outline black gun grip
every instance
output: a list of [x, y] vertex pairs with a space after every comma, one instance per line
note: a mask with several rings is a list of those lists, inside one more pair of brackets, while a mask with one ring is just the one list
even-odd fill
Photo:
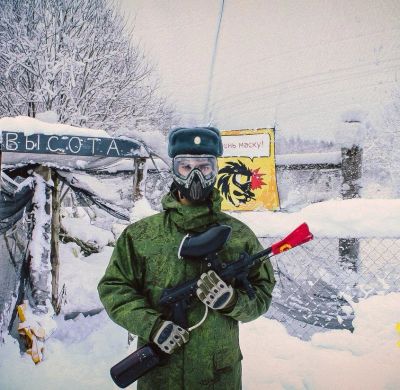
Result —
[[182, 300], [175, 303], [171, 306], [171, 321], [187, 330], [188, 325], [187, 312], [188, 304], [187, 300]]
[[255, 298], [255, 291], [253, 287], [249, 281], [248, 280], [246, 275], [244, 275], [236, 278], [240, 285], [244, 287], [248, 296], [251, 300]]

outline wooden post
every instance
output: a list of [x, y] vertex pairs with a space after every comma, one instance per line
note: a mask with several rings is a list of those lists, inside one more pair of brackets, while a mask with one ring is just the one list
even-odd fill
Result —
[[342, 170], [343, 180], [342, 187], [341, 191], [343, 199], [359, 198], [360, 183], [359, 182], [361, 178], [362, 172], [362, 149], [358, 146], [354, 145], [351, 149], [343, 148], [341, 149], [342, 155]]
[[133, 200], [134, 202], [138, 200], [142, 197], [141, 188], [142, 181], [144, 176], [144, 169], [146, 161], [146, 159], [144, 158], [135, 158], [134, 161], [134, 165], [135, 171], [134, 175], [133, 188]]
[[347, 269], [354, 271], [357, 271], [358, 266], [359, 250], [359, 240], [356, 238], [348, 238], [344, 239], [342, 237], [339, 241], [339, 263], [342, 268]]
[[47, 184], [51, 178], [51, 172], [50, 168], [44, 166], [40, 166], [35, 169], [35, 172], [38, 176], [35, 183], [35, 189], [33, 213], [34, 226], [32, 233], [33, 240], [31, 242], [29, 250], [32, 250], [36, 243], [40, 245], [38, 253], [34, 253], [30, 252], [30, 279], [32, 291], [32, 297], [36, 306], [34, 310], [38, 313], [47, 313], [49, 308], [46, 302], [51, 300], [51, 292], [48, 287], [48, 282], [51, 277], [50, 243], [51, 241], [51, 218], [52, 208], [51, 204], [52, 200], [51, 189]]
[[138, 181], [138, 175], [139, 165], [138, 158], [134, 158], [133, 161], [134, 172], [133, 177], [133, 188], [132, 186], [133, 192], [133, 202], [135, 202], [136, 192], [137, 185]]
[[59, 246], [60, 224], [60, 185], [58, 176], [56, 171], [52, 170], [51, 174], [52, 180], [54, 184], [52, 191], [52, 204], [51, 227], [51, 264], [52, 268], [51, 272], [52, 276], [52, 305], [54, 309], [56, 314], [59, 314], [61, 308], [59, 301], [59, 269], [60, 265], [59, 260]]
[[[343, 180], [341, 192], [343, 199], [348, 199], [359, 198], [360, 182], [359, 184], [362, 174], [362, 149], [358, 146], [353, 145], [353, 148], [342, 148], [342, 170]], [[350, 269], [357, 272], [359, 253], [359, 240], [355, 238], [346, 239], [339, 239], [339, 253], [340, 263], [343, 268]]]

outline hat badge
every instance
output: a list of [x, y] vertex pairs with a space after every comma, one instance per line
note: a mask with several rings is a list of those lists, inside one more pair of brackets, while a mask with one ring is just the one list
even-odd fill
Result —
[[199, 145], [201, 142], [201, 138], [198, 136], [197, 135], [194, 139], [194, 143], [197, 145]]

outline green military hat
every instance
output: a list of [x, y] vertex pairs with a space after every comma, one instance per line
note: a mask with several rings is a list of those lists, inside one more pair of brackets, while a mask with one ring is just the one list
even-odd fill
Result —
[[197, 154], [195, 155], [206, 154], [218, 157], [222, 155], [223, 151], [222, 139], [218, 129], [213, 127], [198, 127], [188, 128], [180, 127], [172, 129], [169, 135], [168, 153], [171, 158], [183, 154]]

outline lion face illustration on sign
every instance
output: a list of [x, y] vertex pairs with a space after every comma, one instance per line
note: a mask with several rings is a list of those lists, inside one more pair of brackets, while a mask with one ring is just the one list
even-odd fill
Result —
[[255, 195], [253, 190], [260, 188], [264, 184], [262, 177], [265, 175], [258, 172], [260, 168], [252, 170], [241, 161], [229, 161], [219, 172], [219, 178], [217, 182], [217, 187], [225, 198], [236, 207], [255, 199]]

